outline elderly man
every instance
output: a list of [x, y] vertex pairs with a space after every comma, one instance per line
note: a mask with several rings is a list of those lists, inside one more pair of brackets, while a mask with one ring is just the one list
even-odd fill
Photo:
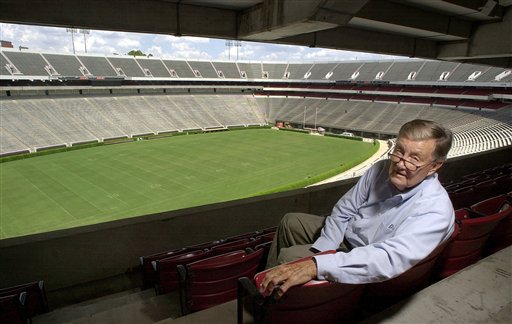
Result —
[[[437, 172], [445, 160], [452, 143], [452, 133], [434, 121], [414, 120], [402, 125], [394, 151], [389, 154], [389, 160], [380, 161], [371, 167], [360, 179], [335, 205], [330, 216], [326, 217], [299, 213], [286, 214], [278, 228], [270, 250], [267, 267], [274, 267], [266, 276], [259, 290], [264, 294], [269, 294], [276, 288], [280, 297], [291, 287], [315, 279], [357, 284], [382, 281], [398, 276], [429, 255], [440, 243], [449, 238], [454, 229], [454, 211], [448, 195], [438, 180]], [[277, 265], [320, 252], [337, 249], [338, 253], [314, 256], [312, 260], [291, 264]]]

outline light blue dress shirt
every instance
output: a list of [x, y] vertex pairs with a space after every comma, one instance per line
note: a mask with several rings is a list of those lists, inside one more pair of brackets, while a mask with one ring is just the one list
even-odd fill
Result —
[[337, 249], [344, 238], [354, 247], [350, 252], [315, 256], [318, 272], [317, 279], [353, 284], [383, 281], [398, 276], [429, 255], [440, 243], [449, 238], [454, 229], [454, 211], [447, 193], [438, 180], [437, 174], [431, 175], [415, 187], [404, 192], [398, 191], [390, 182], [388, 173], [390, 160], [384, 160], [375, 164], [361, 177], [357, 184], [339, 200], [328, 217], [320, 236], [311, 247], [321, 251]]

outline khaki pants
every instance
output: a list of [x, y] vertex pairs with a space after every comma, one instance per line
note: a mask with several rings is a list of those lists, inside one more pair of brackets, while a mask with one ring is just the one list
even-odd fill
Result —
[[279, 225], [272, 243], [270, 249], [267, 262], [267, 269], [280, 264], [286, 263], [313, 254], [309, 249], [318, 237], [325, 222], [325, 217], [310, 214], [300, 213], [289, 213], [284, 216]]

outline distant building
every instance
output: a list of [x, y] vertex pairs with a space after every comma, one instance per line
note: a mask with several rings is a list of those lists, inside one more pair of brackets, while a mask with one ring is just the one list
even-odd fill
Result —
[[0, 40], [0, 47], [13, 48], [13, 45], [11, 41], [8, 41]]

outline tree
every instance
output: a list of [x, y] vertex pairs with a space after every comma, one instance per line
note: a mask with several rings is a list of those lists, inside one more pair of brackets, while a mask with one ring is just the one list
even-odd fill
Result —
[[131, 51], [126, 54], [136, 57], [134, 56], [146, 56], [146, 54], [145, 54], [140, 50], [131, 50]]

